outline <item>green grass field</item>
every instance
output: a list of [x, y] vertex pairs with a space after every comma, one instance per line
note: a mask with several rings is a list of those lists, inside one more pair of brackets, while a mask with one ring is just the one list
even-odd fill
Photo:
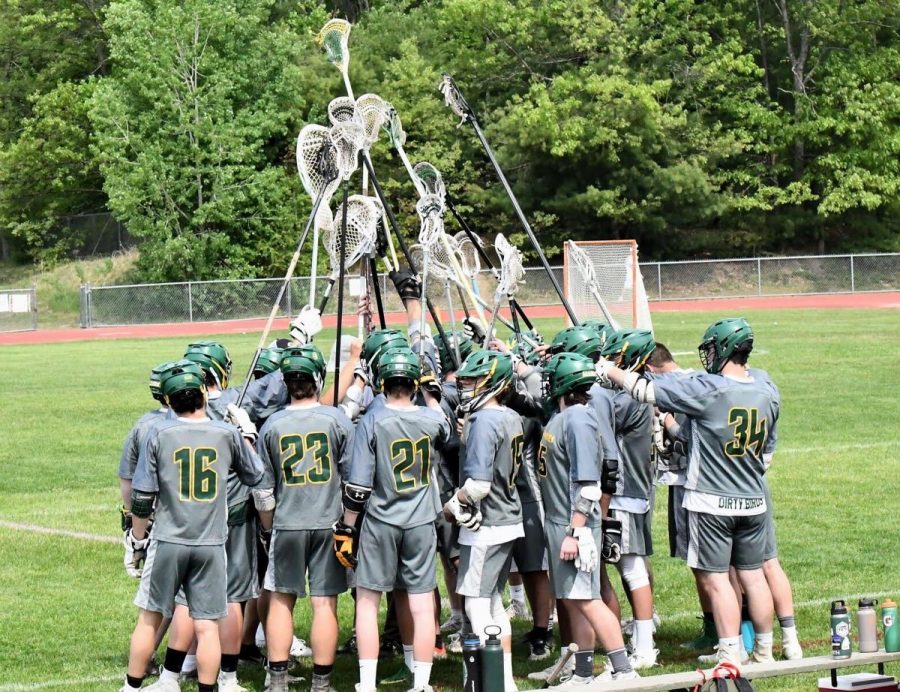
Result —
[[[0, 347], [0, 409], [3, 413], [0, 453], [0, 692], [25, 689], [116, 690], [123, 672], [136, 609], [130, 604], [137, 584], [123, 574], [121, 546], [87, 539], [35, 533], [9, 526], [14, 522], [118, 538], [116, 467], [123, 439], [135, 419], [153, 405], [145, 386], [151, 365], [180, 356], [188, 339], [159, 339], [13, 347]], [[894, 562], [900, 554], [896, 501], [897, 394], [896, 344], [900, 342], [900, 322], [896, 311], [847, 311], [771, 311], [746, 314], [755, 329], [757, 349], [751, 364], [768, 370], [781, 388], [783, 402], [778, 451], [770, 474], [776, 507], [781, 558], [793, 582], [801, 637], [809, 654], [828, 652], [828, 600], [868, 594], [900, 596], [900, 582]], [[676, 645], [695, 634], [696, 599], [688, 569], [666, 555], [665, 495], [660, 493], [653, 531], [659, 555], [653, 558], [658, 606], [663, 622], [657, 637], [665, 672], [694, 669], [697, 663]], [[683, 365], [697, 366], [696, 346], [705, 326], [719, 314], [659, 314], [655, 319], [656, 334], [678, 355]], [[223, 336], [240, 374], [248, 362], [258, 334]], [[433, 678], [437, 689], [459, 688], [461, 660], [452, 657], [436, 664]], [[813, 689], [815, 675], [760, 681], [757, 689]], [[339, 659], [336, 688], [351, 691], [356, 678], [356, 659]], [[308, 608], [302, 602], [295, 613], [298, 635], [308, 638]], [[525, 690], [524, 674], [543, 666], [519, 657], [514, 666]], [[351, 612], [349, 595], [341, 598], [343, 635], [349, 631]], [[241, 675], [251, 689], [262, 690], [262, 674], [252, 671]], [[538, 326], [549, 336], [560, 324], [546, 321]], [[380, 673], [393, 672], [400, 659], [381, 664]]]

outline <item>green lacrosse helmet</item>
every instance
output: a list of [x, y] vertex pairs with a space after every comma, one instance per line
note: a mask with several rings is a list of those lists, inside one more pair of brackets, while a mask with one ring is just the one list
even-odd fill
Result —
[[290, 347], [284, 350], [281, 355], [280, 369], [287, 379], [301, 375], [309, 375], [320, 385], [324, 380], [326, 368], [326, 362], [320, 350], [313, 343], [302, 346]]
[[560, 353], [553, 356], [544, 366], [542, 376], [543, 392], [551, 398], [554, 404], [558, 398], [578, 389], [586, 390], [598, 380], [594, 362], [589, 357], [576, 353]]
[[160, 386], [163, 396], [167, 399], [179, 392], [194, 389], [205, 391], [205, 375], [200, 365], [195, 361], [188, 359], [183, 359], [172, 364], [171, 367], [161, 373]]
[[595, 360], [601, 351], [601, 343], [599, 335], [595, 329], [584, 325], [580, 325], [564, 329], [555, 335], [550, 347], [550, 353], [576, 353]]
[[260, 378], [279, 369], [281, 362], [283, 353], [283, 349], [275, 347], [261, 349], [254, 369], [253, 374], [256, 378]]
[[232, 368], [232, 362], [228, 350], [220, 343], [213, 341], [202, 341], [190, 344], [183, 357], [197, 363], [203, 371], [211, 373], [218, 386], [223, 389], [227, 388]]
[[614, 332], [602, 348], [601, 355], [610, 360], [620, 368], [627, 371], [636, 371], [643, 367], [655, 348], [655, 342], [652, 334], [649, 330], [633, 329], [623, 329]]
[[456, 363], [456, 350], [458, 349], [460, 362], [464, 361], [473, 352], [477, 349], [476, 344], [461, 332], [445, 332], [444, 336], [438, 335], [434, 337], [434, 342], [437, 348], [441, 366], [442, 369], [445, 373], [456, 369], [460, 363]]
[[402, 378], [410, 380], [417, 385], [421, 374], [421, 366], [418, 356], [407, 346], [388, 348], [380, 356], [377, 364], [378, 380], [382, 389], [385, 382], [390, 379]]
[[593, 319], [582, 322], [582, 326], [594, 329], [598, 334], [600, 338], [601, 350], [609, 338], [614, 334], [616, 330], [608, 324], [598, 319]]
[[361, 353], [361, 360], [368, 366], [371, 371], [373, 378], [377, 377], [377, 369], [380, 356], [387, 350], [391, 348], [401, 347], [409, 345], [406, 337], [400, 330], [388, 328], [389, 329], [378, 329], [371, 332], [365, 339]]
[[727, 318], [714, 323], [707, 328], [702, 341], [698, 348], [700, 359], [705, 370], [710, 373], [719, 373], [738, 347], [747, 344], [749, 353], [753, 345], [753, 331], [745, 318]]
[[164, 402], [164, 398], [161, 387], [161, 379], [163, 374], [175, 366], [175, 362], [167, 362], [156, 366], [151, 371], [149, 385], [151, 393], [154, 399], [160, 402]]
[[457, 382], [462, 379], [471, 379], [475, 381], [473, 386], [467, 388], [458, 383], [458, 389], [460, 397], [460, 410], [465, 413], [476, 411], [487, 401], [503, 392], [511, 384], [513, 373], [511, 355], [495, 351], [479, 350], [468, 356], [456, 374]]

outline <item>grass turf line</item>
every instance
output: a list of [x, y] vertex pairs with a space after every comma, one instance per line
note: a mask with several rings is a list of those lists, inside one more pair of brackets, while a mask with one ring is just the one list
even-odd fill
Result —
[[[894, 526], [893, 495], [887, 470], [893, 467], [892, 442], [896, 440], [893, 346], [900, 336], [896, 311], [845, 311], [773, 311], [748, 313], [759, 350], [750, 364], [768, 370], [781, 388], [783, 403], [779, 447], [771, 473], [782, 560], [793, 582], [797, 602], [820, 601], [797, 609], [800, 632], [810, 654], [828, 652], [828, 613], [823, 598], [900, 589], [889, 561], [900, 547]], [[0, 347], [0, 407], [7, 415], [0, 453], [0, 520], [117, 537], [117, 485], [115, 470], [123, 438], [136, 418], [153, 405], [145, 387], [150, 366], [181, 354], [189, 339], [161, 339]], [[116, 683], [76, 681], [123, 673], [134, 612], [131, 602], [136, 584], [123, 574], [120, 547], [71, 538], [0, 529], [0, 687], [72, 680], [64, 689], [88, 690], [114, 689]], [[694, 634], [694, 624], [682, 615], [697, 610], [691, 576], [683, 565], [666, 557], [665, 496], [660, 492], [655, 513], [654, 534], [658, 555], [653, 558], [658, 608], [664, 619], [658, 640], [665, 665], [653, 672], [671, 672], [695, 668], [694, 660], [676, 645]], [[693, 353], [705, 326], [721, 314], [659, 314], [655, 319], [656, 335], [673, 350]], [[256, 333], [221, 337], [232, 353], [237, 378], [242, 377], [258, 338]], [[437, 662], [433, 678], [438, 690], [459, 688], [460, 660]], [[810, 689], [816, 675], [758, 681], [758, 689]], [[356, 678], [355, 659], [339, 659], [334, 685], [351, 690]], [[523, 675], [543, 665], [526, 661], [520, 647], [514, 663], [522, 690], [530, 688]], [[309, 607], [301, 601], [295, 618], [299, 635], [308, 638]], [[342, 635], [348, 634], [352, 611], [349, 596], [343, 596], [340, 608]], [[538, 326], [548, 338], [561, 323], [538, 319]], [[251, 689], [262, 689], [262, 674], [243, 675]], [[380, 664], [380, 674], [392, 673], [399, 659]], [[682, 365], [697, 366], [696, 356], [681, 356]], [[667, 612], [683, 616], [666, 622]], [[528, 628], [524, 623], [516, 623], [517, 633]], [[327, 331], [318, 342], [330, 343]]]

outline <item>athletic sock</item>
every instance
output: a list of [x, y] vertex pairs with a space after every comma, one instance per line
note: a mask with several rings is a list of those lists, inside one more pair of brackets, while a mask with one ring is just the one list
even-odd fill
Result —
[[795, 616], [791, 615], [777, 618], [782, 629], [791, 628], [796, 629]]
[[714, 623], [714, 617], [712, 612], [703, 611], [702, 615], [704, 622]]
[[653, 632], [653, 620], [640, 620], [634, 619], [634, 634], [633, 638], [634, 652], [641, 655], [651, 655], [654, 647]]
[[719, 647], [738, 647], [741, 643], [741, 636], [735, 637], [719, 637]]
[[181, 668], [181, 671], [186, 672], [193, 671], [197, 669], [197, 662], [195, 654], [187, 654], [184, 658]]
[[289, 659], [284, 661], [269, 661], [267, 666], [270, 671], [276, 672], [287, 671], [289, 668]]
[[584, 650], [575, 652], [575, 662], [574, 675], [581, 677], [591, 677], [593, 673], [593, 650]]
[[428, 662], [414, 661], [412, 670], [414, 677], [413, 688], [415, 689], [424, 688], [429, 685], [432, 668], [432, 663]]
[[450, 613], [451, 611], [451, 617], [457, 619], [462, 619], [463, 614], [461, 609], [451, 608]]
[[512, 585], [509, 587], [510, 591], [510, 599], [513, 601], [517, 601], [524, 604], [525, 600], [525, 592], [524, 585], [520, 585], [516, 586]]
[[632, 671], [632, 666], [627, 653], [626, 649], [623, 647], [618, 649], [612, 650], [607, 653], [609, 661], [615, 673], [626, 673]]
[[773, 643], [773, 633], [771, 632], [766, 633], [756, 632], [755, 637], [756, 643], [762, 646], [771, 646]]
[[377, 666], [378, 662], [377, 659], [372, 660], [368, 659], [359, 659], [360, 679], [360, 689], [365, 690], [376, 689]]
[[238, 664], [238, 654], [223, 654], [221, 656], [221, 660], [220, 667], [222, 671], [227, 673], [236, 672]]
[[215, 683], [211, 684], [198, 683], [198, 692], [214, 692], [215, 688]]
[[254, 644], [242, 644], [241, 647], [239, 657], [245, 659], [250, 659], [255, 658], [261, 655], [260, 649]]
[[[316, 675], [325, 676], [329, 676], [332, 674], [334, 666], [333, 664], [328, 665], [322, 664], [313, 664], [313, 673]], [[284, 663], [287, 665], [287, 662]]]
[[550, 637], [550, 631], [549, 627], [540, 627], [534, 626], [531, 631], [530, 638], [532, 641], [539, 640], [547, 641]]
[[438, 631], [435, 638], [435, 648], [440, 649], [444, 648], [444, 640], [442, 634]]
[[170, 647], [166, 650], [164, 665], [164, 670], [174, 672], [176, 675], [180, 673], [184, 664], [187, 655], [187, 651], [177, 650]]
[[504, 652], [503, 656], [504, 672], [504, 677], [508, 688], [515, 688], [512, 660], [512, 653], [508, 653]]
[[411, 671], [413, 670], [413, 652], [414, 648], [413, 645], [409, 645], [403, 644], [402, 646], [403, 652], [404, 662], [408, 670]]
[[135, 677], [130, 675], [126, 675], [126, 681], [127, 685], [131, 687], [136, 689], [140, 689], [146, 676]]

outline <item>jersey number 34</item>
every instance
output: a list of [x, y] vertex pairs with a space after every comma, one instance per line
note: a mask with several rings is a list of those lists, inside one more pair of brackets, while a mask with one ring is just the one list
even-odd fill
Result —
[[758, 408], [730, 408], [728, 415], [728, 424], [734, 428], [734, 437], [725, 446], [725, 453], [732, 457], [744, 456], [749, 449], [756, 458], [761, 458], [767, 435], [767, 420], [765, 416], [759, 418]]

